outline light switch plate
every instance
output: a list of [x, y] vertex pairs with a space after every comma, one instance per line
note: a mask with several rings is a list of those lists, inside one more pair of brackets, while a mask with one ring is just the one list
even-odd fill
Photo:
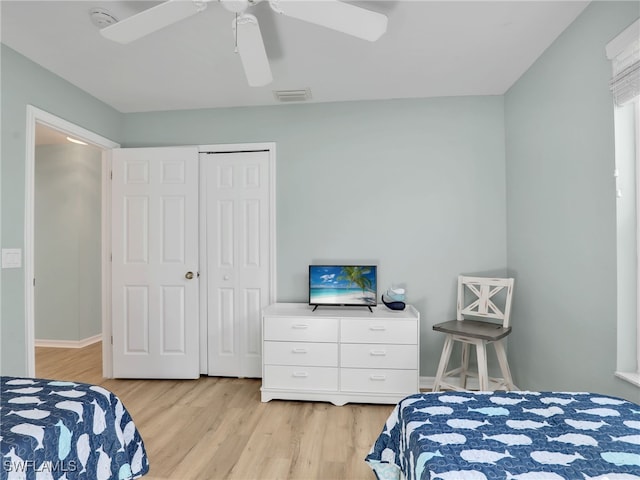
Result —
[[2, 269], [13, 268], [20, 268], [22, 265], [22, 249], [4, 248], [2, 250]]

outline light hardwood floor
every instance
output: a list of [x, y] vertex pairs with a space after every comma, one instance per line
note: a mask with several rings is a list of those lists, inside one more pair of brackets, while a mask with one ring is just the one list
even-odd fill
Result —
[[276, 479], [371, 480], [376, 478], [364, 460], [394, 406], [351, 404], [339, 407], [327, 403], [276, 401], [265, 403], [260, 402], [260, 380], [201, 376], [199, 380], [125, 380], [103, 379], [101, 373], [101, 344], [97, 343], [81, 349], [36, 347], [36, 373], [38, 377], [91, 383], [101, 385], [118, 395], [132, 416], [143, 438], [150, 463], [150, 471], [143, 479], [148, 480], [213, 480], [217, 479], [260, 480]]

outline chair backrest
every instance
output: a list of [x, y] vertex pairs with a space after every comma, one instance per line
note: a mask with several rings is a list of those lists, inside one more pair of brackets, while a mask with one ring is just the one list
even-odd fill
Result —
[[[496, 278], [461, 276], [458, 279], [457, 320], [462, 320], [467, 316], [495, 319], [501, 320], [504, 328], [509, 328], [512, 295], [514, 282], [514, 278]], [[500, 301], [494, 296], [505, 289], [505, 293], [499, 296]]]

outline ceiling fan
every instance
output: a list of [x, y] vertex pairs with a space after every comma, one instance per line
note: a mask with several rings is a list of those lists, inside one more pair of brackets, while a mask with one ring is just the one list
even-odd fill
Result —
[[[387, 30], [387, 17], [381, 13], [375, 12], [338, 0], [267, 0], [271, 8], [277, 13], [331, 29], [366, 40], [375, 41]], [[269, 84], [273, 79], [264, 44], [256, 17], [246, 12], [246, 9], [264, 0], [216, 0], [226, 9], [236, 14], [232, 24], [232, 30], [236, 39], [236, 45], [249, 85], [255, 87]], [[162, 3], [102, 29], [100, 31], [104, 37], [120, 43], [127, 44], [172, 24], [203, 11], [211, 0], [168, 0]]]

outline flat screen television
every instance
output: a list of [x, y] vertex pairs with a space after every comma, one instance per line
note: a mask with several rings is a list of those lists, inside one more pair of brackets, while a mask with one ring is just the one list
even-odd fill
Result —
[[319, 306], [364, 306], [370, 308], [377, 305], [377, 265], [309, 265], [309, 303], [315, 309]]

